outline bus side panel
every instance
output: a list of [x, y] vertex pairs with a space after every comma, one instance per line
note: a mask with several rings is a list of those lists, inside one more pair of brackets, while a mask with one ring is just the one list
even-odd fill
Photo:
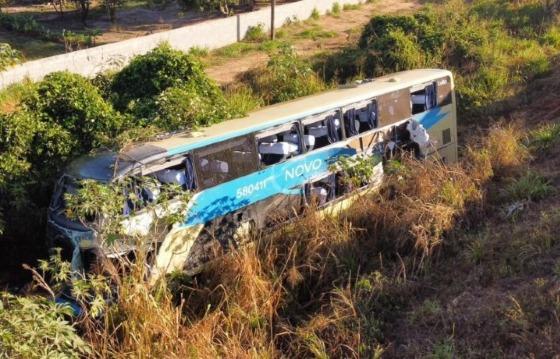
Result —
[[203, 225], [197, 225], [186, 227], [178, 227], [171, 230], [167, 235], [159, 247], [156, 258], [154, 268], [151, 274], [151, 281], [157, 279], [160, 275], [177, 270], [182, 270], [185, 263], [191, 252], [193, 245], [203, 229]]
[[297, 195], [300, 187], [313, 178], [329, 172], [329, 166], [336, 162], [337, 158], [344, 155], [351, 156], [356, 154], [356, 150], [346, 147], [345, 143], [341, 142], [340, 146], [332, 147], [302, 155], [277, 165], [271, 166], [257, 172], [211, 188], [198, 193], [193, 197], [186, 220], [186, 225], [203, 224], [230, 213], [235, 212], [254, 203], [278, 194], [291, 195]]
[[448, 163], [453, 163], [457, 161], [457, 135], [455, 106], [452, 104], [433, 109], [413, 116], [413, 118], [423, 125], [427, 129], [430, 136], [430, 140], [434, 143], [435, 147], [438, 151], [440, 157]]

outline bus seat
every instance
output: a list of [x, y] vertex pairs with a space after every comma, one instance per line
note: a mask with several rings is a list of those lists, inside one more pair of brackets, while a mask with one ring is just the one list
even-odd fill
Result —
[[272, 136], [265, 137], [260, 139], [261, 142], [266, 143], [274, 143], [278, 142], [278, 138], [277, 135], [270, 135]]
[[321, 125], [317, 126], [310, 126], [308, 129], [309, 136], [310, 135], [316, 137], [323, 137], [328, 135], [328, 130], [326, 125]]
[[318, 205], [322, 205], [326, 203], [327, 201], [328, 196], [328, 192], [326, 188], [319, 186], [315, 186], [317, 187], [312, 187], [311, 190], [312, 198], [316, 199]]
[[229, 171], [229, 166], [227, 162], [218, 160], [212, 160], [202, 159], [200, 162], [201, 168], [205, 171], [209, 171], [217, 173], [228, 173]]
[[425, 106], [427, 104], [426, 99], [426, 95], [424, 94], [412, 94], [411, 96], [411, 100], [413, 105], [423, 105]]
[[278, 142], [274, 143], [263, 143], [259, 144], [259, 154], [271, 154], [278, 155], [287, 156], [298, 153], [299, 147], [293, 143], [285, 142]]
[[[299, 144], [299, 135], [296, 133], [288, 133], [283, 136], [284, 141], [295, 144]], [[265, 141], [263, 142], [267, 142], [269, 141]]]
[[417, 143], [420, 147], [421, 151], [427, 147], [428, 147], [430, 142], [428, 133], [422, 124], [414, 120], [410, 120], [407, 125], [406, 128], [410, 134], [410, 138], [413, 142]]
[[367, 110], [363, 111], [359, 111], [358, 113], [358, 117], [359, 121], [363, 123], [367, 123], [369, 120], [369, 115]]
[[[315, 136], [305, 135], [303, 137], [303, 143], [306, 147], [309, 150], [313, 148], [315, 144]], [[291, 134], [284, 135], [284, 140], [290, 143], [294, 144], [299, 145], [299, 134], [295, 133], [289, 133]]]
[[155, 184], [151, 184], [151, 185], [144, 186], [141, 190], [141, 195], [143, 200], [148, 203], [152, 203], [156, 202], [160, 194], [160, 190]]
[[187, 180], [186, 176], [185, 171], [181, 170], [171, 169], [165, 169], [154, 173], [158, 181], [165, 184], [176, 184], [182, 186], [187, 185]]
[[304, 145], [305, 145], [307, 150], [311, 150], [314, 148], [315, 144], [315, 137], [311, 135], [304, 135], [303, 138]]

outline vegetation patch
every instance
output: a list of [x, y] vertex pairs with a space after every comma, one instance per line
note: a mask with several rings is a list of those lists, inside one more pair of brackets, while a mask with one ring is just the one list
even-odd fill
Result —
[[313, 70], [310, 64], [304, 60], [300, 59], [291, 47], [282, 47], [277, 54], [272, 57], [265, 68], [252, 70], [245, 74], [242, 81], [252, 88], [255, 93], [259, 93], [266, 104], [269, 104], [286, 101], [299, 97], [309, 95], [325, 89], [326, 85]]

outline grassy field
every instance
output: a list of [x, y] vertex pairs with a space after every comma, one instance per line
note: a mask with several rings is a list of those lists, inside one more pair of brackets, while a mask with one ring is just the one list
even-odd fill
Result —
[[[100, 277], [79, 286], [86, 299], [97, 300], [98, 309], [78, 321], [79, 338], [69, 325], [57, 323], [57, 309], [34, 298], [17, 299], [4, 294], [4, 312], [0, 311], [0, 337], [9, 354], [30, 357], [39, 350], [96, 357], [173, 357], [206, 358], [222, 357], [381, 358], [530, 358], [553, 357], [560, 353], [560, 243], [556, 228], [560, 225], [560, 63], [559, 19], [538, 1], [509, 2], [482, 0], [472, 2], [451, 1], [421, 10], [414, 16], [382, 16], [372, 19], [363, 31], [351, 31], [350, 41], [343, 46], [298, 56], [297, 48], [305, 41], [319, 42], [337, 38], [319, 20], [287, 27], [289, 32], [274, 43], [266, 42], [257, 28], [246, 42], [210, 53], [200, 48], [191, 53], [212, 66], [227, 66], [266, 47], [267, 55], [261, 66], [239, 76], [237, 86], [229, 86], [223, 95], [228, 106], [244, 110], [316, 92], [342, 81], [414, 67], [434, 66], [450, 68], [455, 73], [460, 109], [461, 162], [451, 166], [406, 159], [386, 164], [387, 181], [379, 193], [364, 197], [338, 218], [324, 218], [309, 210], [292, 225], [272, 234], [258, 235], [254, 244], [218, 260], [204, 273], [192, 279], [178, 273], [152, 288], [144, 283], [145, 266], [133, 264], [130, 274], [120, 279], [118, 300], [107, 307], [97, 294], [106, 290]], [[141, 106], [134, 109], [133, 92], [120, 91], [119, 83], [127, 84], [125, 75], [112, 75], [94, 80], [93, 84], [121, 113], [146, 110]], [[15, 113], [34, 85], [26, 85], [0, 97], [4, 113]], [[64, 265], [54, 261], [41, 268], [67, 274]], [[342, 18], [348, 9], [335, 10], [329, 20]], [[95, 96], [98, 111], [107, 112], [100, 96]], [[296, 52], [277, 45], [281, 40], [295, 46]], [[30, 328], [45, 334], [39, 338], [29, 336]], [[140, 79], [129, 69], [124, 72], [133, 79]], [[46, 99], [44, 113], [53, 116]], [[152, 89], [160, 104], [159, 89]]]
[[28, 36], [11, 33], [7, 31], [0, 31], [0, 43], [6, 43], [21, 52], [23, 57], [23, 61], [28, 61], [42, 58], [55, 55], [61, 54], [65, 52], [64, 45], [60, 43], [47, 41]]

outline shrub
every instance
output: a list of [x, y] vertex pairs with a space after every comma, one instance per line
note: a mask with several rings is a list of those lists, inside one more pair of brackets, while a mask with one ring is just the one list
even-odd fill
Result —
[[155, 105], [156, 111], [154, 120], [154, 124], [159, 127], [169, 131], [192, 128], [198, 126], [206, 126], [210, 124], [223, 121], [229, 117], [226, 107], [225, 100], [218, 103], [213, 102], [212, 99], [205, 96], [192, 87], [171, 87], [162, 92], [155, 100]]
[[283, 47], [279, 53], [272, 56], [266, 68], [254, 70], [246, 74], [243, 79], [253, 90], [256, 93], [262, 94], [264, 101], [268, 104], [286, 101], [295, 98], [312, 94], [325, 89], [326, 86], [319, 78], [308, 63], [300, 59], [292, 49], [288, 47]]
[[316, 9], [318, 8], [314, 8], [312, 11], [311, 16], [310, 14], [310, 19], [314, 20], [318, 20], [320, 18], [320, 14], [318, 10]]
[[14, 49], [8, 44], [0, 43], [0, 71], [4, 70], [8, 67], [17, 64], [21, 61], [22, 55], [18, 50]]
[[341, 8], [340, 3], [336, 2], [332, 5], [331, 12], [331, 14], [334, 16], [339, 16], [341, 12]]
[[209, 11], [218, 10], [222, 13], [226, 15], [230, 15], [230, 11], [229, 7], [239, 2], [236, 0], [181, 0], [181, 3], [184, 8], [191, 9], [196, 9], [200, 11]]
[[110, 104], [105, 101], [97, 89], [86, 79], [79, 75], [66, 72], [49, 73], [37, 86], [35, 93], [23, 101], [26, 110], [36, 114], [45, 125], [57, 127], [69, 133], [75, 143], [73, 151], [77, 153], [82, 153], [104, 144], [108, 144], [121, 128], [122, 124], [122, 116], [115, 112]]
[[260, 23], [254, 26], [249, 26], [246, 32], [244, 40], [246, 41], [253, 42], [261, 42], [267, 39], [267, 33], [266, 33], [264, 24]]
[[228, 89], [225, 94], [229, 110], [233, 117], [240, 117], [244, 116], [251, 111], [256, 109], [262, 106], [262, 99], [254, 94], [251, 88], [244, 86], [240, 86], [233, 89]]
[[538, 152], [547, 151], [560, 142], [560, 124], [556, 123], [552, 124], [545, 125], [531, 132], [529, 142], [530, 146], [535, 148]]
[[170, 87], [192, 86], [201, 95], [217, 100], [221, 95], [219, 88], [206, 76], [199, 61], [193, 57], [180, 51], [171, 49], [169, 45], [163, 44], [146, 54], [135, 57], [131, 62], [115, 76], [111, 88], [115, 98], [114, 102], [117, 109], [125, 110], [134, 102], [140, 102], [154, 98]]
[[60, 36], [52, 32], [47, 28], [36, 20], [32, 15], [22, 14], [9, 14], [0, 12], [0, 26], [8, 30], [27, 34], [36, 36], [46, 40], [52, 40], [56, 41], [59, 40]]
[[37, 297], [18, 297], [5, 293], [0, 300], [0, 356], [5, 357], [33, 358], [56, 357], [81, 357], [92, 353], [91, 349], [78, 334], [72, 325], [63, 318], [71, 313], [68, 307], [63, 307], [45, 299]]
[[344, 12], [345, 11], [353, 10], [357, 10], [361, 7], [361, 3], [357, 3], [359, 4], [344, 4], [342, 8]]

